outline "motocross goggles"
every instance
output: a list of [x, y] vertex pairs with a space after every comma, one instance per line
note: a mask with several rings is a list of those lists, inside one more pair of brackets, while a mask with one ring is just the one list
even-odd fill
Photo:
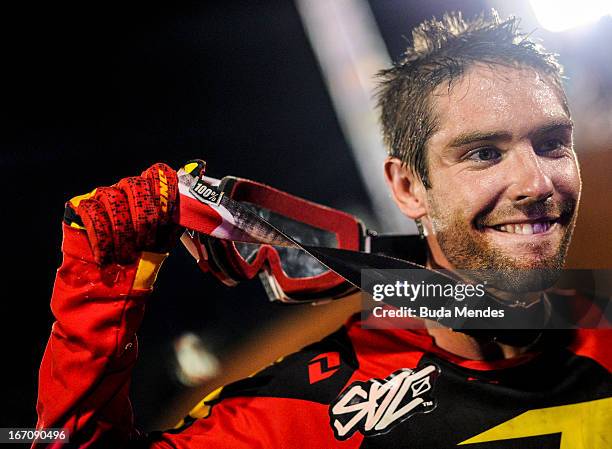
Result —
[[251, 180], [228, 176], [219, 180], [201, 175], [194, 182], [193, 175], [200, 167], [190, 172], [179, 171], [180, 211], [179, 223], [188, 228], [181, 240], [203, 271], [210, 273], [228, 286], [234, 286], [241, 282], [258, 276], [271, 300], [289, 303], [312, 302], [342, 298], [359, 290], [355, 286], [320, 262], [308, 252], [308, 248], [327, 248], [366, 252], [392, 252], [393, 247], [400, 248], [414, 256], [424, 252], [423, 248], [417, 249], [419, 239], [412, 236], [380, 237], [366, 228], [360, 219], [347, 213], [318, 204]]

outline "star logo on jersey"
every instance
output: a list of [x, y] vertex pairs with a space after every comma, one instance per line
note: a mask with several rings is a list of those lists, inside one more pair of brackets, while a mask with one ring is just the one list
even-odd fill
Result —
[[336, 438], [340, 440], [345, 440], [351, 437], [357, 430], [366, 436], [380, 434], [386, 432], [416, 413], [426, 413], [431, 411], [435, 408], [436, 404], [432, 394], [435, 380], [440, 371], [436, 365], [427, 365], [418, 370], [402, 369], [394, 372], [386, 378], [381, 380], [376, 378], [365, 381], [358, 381], [351, 384], [331, 403], [329, 408], [330, 422]]
[[330, 377], [340, 368], [340, 356], [338, 352], [327, 352], [319, 355], [310, 360], [308, 367], [309, 381], [311, 385]]

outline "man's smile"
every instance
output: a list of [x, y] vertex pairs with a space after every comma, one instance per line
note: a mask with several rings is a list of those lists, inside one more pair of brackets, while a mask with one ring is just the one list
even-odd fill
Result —
[[543, 235], [552, 233], [559, 224], [559, 217], [543, 217], [538, 219], [516, 220], [509, 220], [506, 222], [490, 226], [486, 226], [487, 229], [509, 234], [524, 235]]
[[499, 225], [493, 229], [495, 229], [506, 233], [527, 235], [540, 234], [545, 233], [553, 227], [557, 223], [553, 221], [541, 221], [543, 222], [525, 223], [519, 223], [503, 225]]
[[476, 228], [489, 237], [504, 246], [513, 242], [516, 244], [543, 242], [562, 233], [564, 221], [562, 215], [555, 214], [553, 215], [547, 215], [531, 218], [520, 217], [500, 219], [491, 222], [491, 224], [484, 224]]

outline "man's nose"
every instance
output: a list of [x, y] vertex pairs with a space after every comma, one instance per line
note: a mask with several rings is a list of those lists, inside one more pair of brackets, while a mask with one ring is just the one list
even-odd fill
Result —
[[554, 191], [554, 187], [551, 179], [544, 169], [545, 168], [540, 156], [536, 153], [531, 145], [525, 145], [524, 147], [516, 149], [509, 175], [511, 182], [508, 192], [512, 201], [517, 204], [526, 205], [536, 202], [542, 201], [553, 195]]

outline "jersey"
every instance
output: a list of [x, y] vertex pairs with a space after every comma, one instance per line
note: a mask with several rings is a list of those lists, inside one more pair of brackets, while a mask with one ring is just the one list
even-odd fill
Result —
[[129, 266], [101, 268], [94, 264], [85, 236], [79, 231], [65, 228], [64, 259], [57, 276], [52, 299], [55, 321], [41, 367], [39, 386], [38, 427], [67, 427], [75, 447], [206, 448], [323, 448], [447, 448], [502, 449], [511, 448], [600, 449], [612, 447], [612, 393], [612, 333], [608, 330], [548, 331], [536, 349], [515, 358], [493, 361], [467, 360], [437, 347], [425, 329], [367, 329], [356, 315], [334, 334], [289, 356], [250, 377], [221, 388], [202, 400], [176, 429], [145, 434], [134, 428], [129, 397], [130, 372], [136, 361], [136, 332], [143, 316], [145, 300], [152, 287], [158, 265], [149, 254]]

